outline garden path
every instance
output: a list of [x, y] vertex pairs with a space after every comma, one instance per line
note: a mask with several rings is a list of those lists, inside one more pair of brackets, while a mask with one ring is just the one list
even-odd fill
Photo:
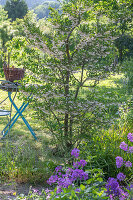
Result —
[[[29, 189], [31, 186], [31, 184], [26, 183], [28, 184], [12, 183], [3, 183], [5, 184], [0, 184], [0, 200], [12, 200], [16, 198], [16, 195], [23, 194], [27, 195], [29, 191]], [[41, 192], [44, 188], [44, 186], [42, 185], [36, 185], [31, 187], [33, 188], [31, 189], [36, 189], [40, 191]]]

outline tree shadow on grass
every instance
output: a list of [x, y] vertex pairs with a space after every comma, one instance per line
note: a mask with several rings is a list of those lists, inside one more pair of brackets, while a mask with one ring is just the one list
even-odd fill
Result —
[[[42, 183], [42, 182], [46, 184], [46, 181], [53, 172], [55, 168], [58, 164], [59, 159], [52, 156], [51, 151], [49, 147], [49, 138], [47, 137], [47, 133], [40, 128], [40, 125], [37, 129], [37, 125], [34, 120], [30, 123], [33, 129], [36, 128], [36, 135], [38, 139], [39, 140], [35, 140], [28, 129], [24, 123], [22, 119], [19, 119], [6, 137], [0, 141], [1, 145], [0, 146], [0, 176], [2, 180], [14, 180], [19, 183], [24, 183], [28, 182], [33, 184], [38, 183]], [[6, 121], [7, 120], [3, 119], [0, 122], [0, 127], [6, 125]]]

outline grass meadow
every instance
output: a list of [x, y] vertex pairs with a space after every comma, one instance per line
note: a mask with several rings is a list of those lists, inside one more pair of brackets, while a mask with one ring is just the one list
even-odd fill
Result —
[[[42, 183], [45, 185], [47, 180], [52, 173], [54, 169], [57, 165], [62, 164], [66, 159], [57, 155], [55, 156], [53, 151], [54, 147], [51, 143], [51, 137], [49, 134], [48, 130], [44, 128], [43, 122], [37, 120], [34, 116], [34, 111], [29, 106], [23, 113], [25, 117], [35, 132], [38, 139], [37, 141], [35, 140], [25, 125], [22, 119], [20, 117], [18, 120], [5, 138], [0, 140], [0, 177], [1, 183], [8, 181], [14, 181], [20, 183]], [[115, 166], [115, 157], [123, 153], [119, 149], [120, 142], [126, 139], [126, 134], [133, 131], [132, 115], [129, 116], [130, 104], [131, 98], [132, 100], [132, 95], [127, 93], [127, 87], [126, 80], [123, 74], [115, 74], [117, 75], [112, 75], [107, 79], [100, 81], [93, 92], [95, 93], [94, 97], [97, 101], [102, 103], [106, 105], [108, 120], [110, 120], [110, 125], [106, 128], [98, 130], [91, 136], [91, 141], [84, 139], [80, 146], [82, 150], [83, 148], [82, 154], [84, 157], [84, 148], [86, 148], [88, 153], [88, 162], [95, 167], [103, 169], [106, 179], [110, 175], [115, 176], [117, 173], [117, 169]], [[0, 131], [4, 128], [8, 121], [8, 117], [0, 117]], [[90, 91], [86, 88], [81, 91], [81, 95], [87, 98]], [[19, 99], [19, 94], [15, 97], [15, 101], [19, 108], [23, 101]], [[7, 92], [0, 91], [0, 101], [7, 96]], [[3, 106], [7, 109], [10, 104], [7, 99]], [[12, 117], [15, 113], [14, 107], [12, 108]]]

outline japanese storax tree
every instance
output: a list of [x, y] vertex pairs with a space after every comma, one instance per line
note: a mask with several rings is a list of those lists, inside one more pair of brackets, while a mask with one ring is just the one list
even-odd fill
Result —
[[[46, 126], [55, 139], [54, 142], [58, 141], [58, 147], [64, 149], [70, 149], [84, 137], [89, 135], [94, 129], [99, 128], [105, 123], [102, 113], [105, 106], [99, 103], [94, 98], [93, 88], [98, 84], [100, 79], [106, 78], [112, 69], [114, 56], [113, 38], [110, 31], [110, 25], [107, 16], [104, 16], [103, 6], [99, 3], [95, 4], [93, 1], [77, 0], [70, 0], [70, 1], [63, 3], [60, 11], [51, 8], [51, 17], [43, 23], [38, 22], [30, 12], [25, 19], [25, 25], [27, 36], [23, 56], [20, 63], [24, 65], [28, 70], [28, 81], [30, 77], [30, 81], [29, 86], [26, 90], [32, 89], [34, 95], [33, 104], [39, 118], [44, 120]], [[31, 81], [32, 83], [32, 87], [30, 87]], [[82, 93], [86, 90], [85, 94]]]

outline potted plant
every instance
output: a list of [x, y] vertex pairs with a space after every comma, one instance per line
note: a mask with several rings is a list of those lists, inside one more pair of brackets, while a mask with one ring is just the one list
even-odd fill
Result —
[[3, 67], [6, 80], [11, 81], [9, 82], [14, 82], [16, 80], [22, 80], [24, 77], [25, 69], [23, 68], [19, 68], [13, 67], [15, 66], [10, 67], [10, 55], [8, 52], [8, 65], [5, 61]]

